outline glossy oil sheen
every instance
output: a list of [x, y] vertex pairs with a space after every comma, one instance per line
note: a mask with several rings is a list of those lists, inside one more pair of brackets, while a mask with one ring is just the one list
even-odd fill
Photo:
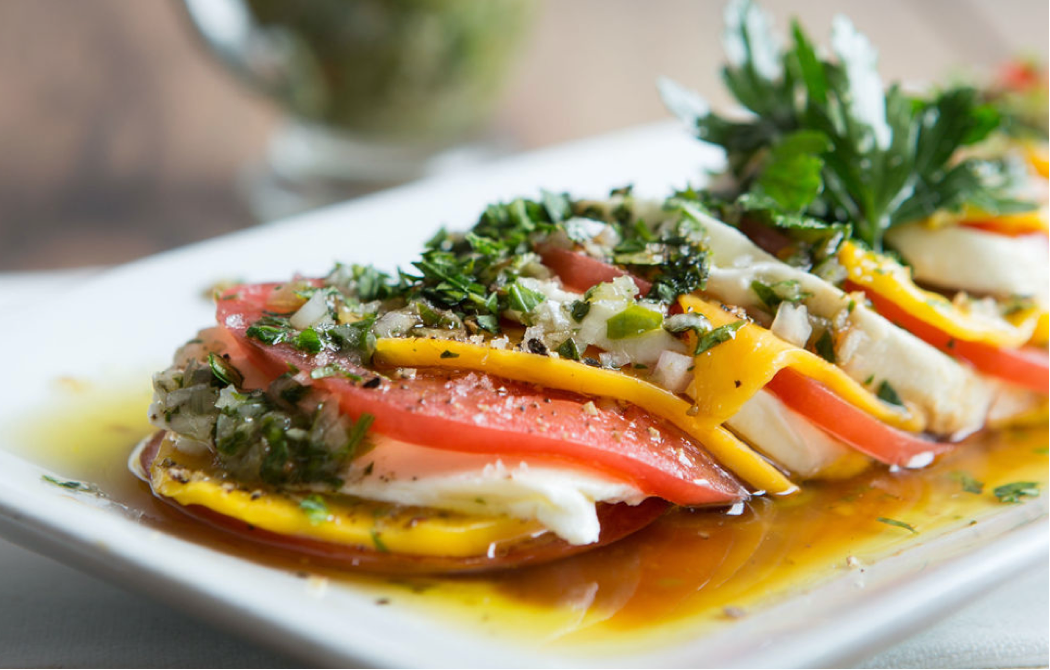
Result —
[[[974, 438], [923, 471], [891, 472], [882, 466], [842, 482], [808, 482], [801, 493], [785, 499], [756, 499], [733, 517], [722, 512], [677, 510], [633, 536], [612, 546], [549, 565], [482, 576], [447, 578], [396, 578], [362, 575], [311, 565], [298, 557], [268, 550], [265, 557], [252, 546], [174, 513], [127, 471], [127, 457], [134, 444], [151, 431], [145, 419], [148, 392], [106, 393], [73, 385], [59, 402], [61, 422], [27, 416], [25, 444], [34, 444], [33, 452], [22, 455], [66, 478], [96, 484], [111, 500], [143, 512], [143, 522], [249, 560], [374, 593], [378, 601], [458, 622], [482, 633], [553, 647], [623, 649], [687, 638], [722, 626], [835, 577], [860, 574], [875, 561], [1004, 510], [992, 492], [997, 486], [1016, 481], [1035, 481], [1046, 496], [1048, 473], [1046, 424], [1002, 431]], [[965, 476], [984, 484], [982, 493], [964, 489]], [[1042, 508], [1030, 503], [1036, 517]]]

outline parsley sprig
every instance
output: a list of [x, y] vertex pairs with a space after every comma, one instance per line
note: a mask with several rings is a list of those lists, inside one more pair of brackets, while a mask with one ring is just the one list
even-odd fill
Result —
[[747, 215], [760, 214], [776, 227], [810, 218], [810, 225], [851, 226], [850, 235], [881, 251], [886, 231], [894, 226], [928, 217], [939, 210], [958, 211], [968, 206], [993, 214], [1023, 211], [1033, 207], [1010, 196], [1014, 180], [1006, 163], [973, 157], [959, 158], [959, 150], [982, 141], [1001, 125], [1000, 113], [973, 88], [958, 85], [927, 97], [908, 97], [896, 83], [885, 90], [876, 69], [876, 51], [845, 17], [835, 19], [831, 37], [836, 60], [823, 59], [797, 21], [792, 24], [790, 48], [778, 50], [766, 16], [750, 0], [739, 0], [729, 6], [726, 46], [731, 61], [723, 70], [723, 80], [738, 102], [751, 114], [741, 121], [714, 113], [700, 97], [665, 79], [659, 83], [666, 105], [694, 128], [699, 139], [724, 147], [735, 186], [721, 196]]

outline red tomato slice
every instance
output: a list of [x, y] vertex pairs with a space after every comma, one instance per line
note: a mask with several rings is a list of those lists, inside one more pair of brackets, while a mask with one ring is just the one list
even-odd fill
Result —
[[955, 444], [929, 440], [887, 425], [842, 399], [827, 387], [789, 368], [784, 368], [765, 387], [789, 407], [803, 415], [816, 426], [856, 449], [886, 464], [902, 466], [918, 466], [926, 455], [934, 455], [953, 449]]
[[[952, 448], [953, 444], [933, 442], [886, 425], [842, 399], [825, 386], [790, 369], [785, 369], [776, 375], [766, 387], [790, 407], [804, 416], [817, 426], [858, 450], [888, 464], [905, 466], [915, 458], [927, 453], [936, 454]], [[570, 254], [587, 260], [560, 258], [556, 270], [564, 283], [574, 286], [593, 278], [615, 276], [623, 271], [595, 259], [559, 249], [559, 256]], [[596, 266], [605, 266], [604, 270]]]
[[[600, 504], [597, 509], [601, 530], [598, 542], [586, 545], [571, 545], [549, 532], [513, 545], [493, 554], [470, 557], [450, 557], [411, 555], [377, 551], [369, 547], [324, 542], [266, 531], [199, 505], [184, 506], [169, 498], [156, 497], [178, 511], [223, 531], [233, 532], [252, 541], [280, 551], [288, 551], [288, 559], [300, 564], [305, 553], [317, 563], [339, 568], [352, 568], [387, 574], [447, 574], [477, 572], [533, 565], [557, 560], [615, 542], [652, 523], [668, 509], [668, 503], [652, 497], [637, 506]], [[165, 433], [158, 432], [141, 454], [140, 463], [147, 474]]]
[[[1000, 348], [982, 343], [958, 340], [907, 312], [891, 301], [873, 292], [864, 292], [880, 314], [890, 321], [911, 332], [924, 341], [950, 355], [967, 361], [980, 371], [1046, 395], [1050, 384], [1050, 359], [1046, 350], [1029, 346], [1014, 349]], [[864, 290], [857, 285], [847, 282], [846, 291]]]
[[[344, 367], [367, 380], [368, 385], [340, 377], [329, 377], [312, 382], [338, 397], [342, 411], [354, 419], [367, 412], [374, 417], [373, 431], [403, 441], [439, 449], [518, 456], [541, 455], [601, 471], [632, 483], [644, 493], [686, 506], [722, 503], [743, 499], [748, 492], [682, 431], [636, 407], [471, 372], [421, 369], [411, 379], [392, 379], [339, 360]], [[308, 356], [285, 344], [271, 346], [245, 336], [245, 329], [261, 315], [274, 285], [241, 286], [218, 303], [218, 319], [245, 350], [254, 365], [274, 378], [293, 365], [304, 373], [334, 361], [335, 354]]]
[[538, 250], [543, 261], [562, 281], [565, 286], [579, 292], [583, 292], [600, 283], [609, 282], [618, 277], [627, 275], [632, 277], [639, 289], [640, 295], [647, 295], [651, 287], [651, 283], [634, 276], [622, 269], [581, 253], [553, 246], [544, 246]]

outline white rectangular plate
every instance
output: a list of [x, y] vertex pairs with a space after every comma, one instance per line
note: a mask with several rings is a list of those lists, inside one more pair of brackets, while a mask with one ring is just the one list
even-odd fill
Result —
[[218, 279], [260, 281], [327, 272], [335, 260], [372, 263], [387, 269], [409, 262], [439, 225], [467, 228], [487, 203], [520, 195], [536, 196], [541, 188], [601, 197], [612, 187], [633, 183], [638, 194], [658, 196], [702, 178], [702, 167], [717, 164], [718, 154], [692, 140], [677, 126], [658, 125], [514, 158], [481, 169], [437, 178], [135, 262], [104, 273], [67, 294], [6, 315], [0, 345], [7, 356], [0, 411], [0, 533], [35, 550], [161, 598], [192, 613], [313, 662], [338, 665], [509, 666], [587, 665], [610, 666], [807, 666], [849, 662], [935, 618], [1046, 554], [1046, 523], [1028, 523], [1045, 513], [1045, 499], [1009, 508], [969, 529], [942, 536], [869, 567], [859, 591], [857, 575], [843, 576], [707, 636], [615, 657], [497, 641], [419, 610], [375, 606], [374, 595], [346, 584], [332, 583], [322, 595], [285, 570], [260, 565], [159, 531], [136, 520], [135, 511], [90, 503], [42, 480], [45, 469], [19, 456], [33, 447], [33, 436], [22, 429], [26, 414], [47, 405], [59, 377], [95, 382], [140, 377], [166, 366], [174, 349], [213, 318], [213, 307], [200, 295]]

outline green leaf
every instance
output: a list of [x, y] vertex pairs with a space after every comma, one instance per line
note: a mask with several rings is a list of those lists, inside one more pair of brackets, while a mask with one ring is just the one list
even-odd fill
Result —
[[1019, 503], [1023, 497], [1038, 497], [1039, 493], [1038, 483], [1034, 482], [1022, 481], [1007, 484], [994, 488], [993, 493], [1001, 503]]
[[886, 380], [882, 380], [877, 389], [877, 397], [890, 404], [903, 407], [904, 403], [903, 401], [895, 390]]
[[772, 147], [770, 158], [756, 181], [753, 193], [771, 198], [783, 210], [789, 212], [800, 212], [809, 206], [820, 193], [823, 187], [822, 171], [824, 167], [823, 153], [831, 148], [830, 140], [823, 132], [812, 130], [800, 130], [783, 137]]
[[321, 340], [317, 332], [313, 328], [308, 327], [297, 335], [293, 343], [296, 349], [312, 354], [320, 352], [322, 348]]
[[802, 290], [801, 285], [797, 280], [785, 280], [771, 284], [767, 284], [759, 280], [752, 280], [751, 288], [762, 303], [774, 314], [781, 303], [786, 302], [796, 304], [812, 296], [812, 293]]
[[563, 358], [578, 361], [581, 357], [581, 353], [575, 340], [572, 337], [568, 338], [556, 348], [556, 352]]
[[816, 341], [814, 345], [817, 354], [827, 361], [832, 364], [836, 364], [837, 358], [835, 351], [833, 339], [830, 329], [826, 329]]
[[74, 480], [61, 480], [49, 475], [41, 475], [42, 480], [59, 487], [73, 491], [91, 494], [102, 497], [106, 496], [97, 485]]
[[[972, 89], [955, 85], [927, 98], [909, 98], [894, 83], [884, 91], [875, 67], [875, 54], [865, 38], [844, 22], [833, 29], [833, 44], [839, 52], [837, 61], [823, 58], [797, 22], [792, 23], [793, 46], [771, 59], [768, 35], [762, 39], [769, 21], [749, 2], [740, 2], [727, 11], [727, 37], [735, 62], [722, 71], [724, 82], [739, 104], [755, 113], [752, 118], [730, 119], [713, 112], [698, 96], [663, 80], [659, 86], [669, 108], [694, 126], [698, 138], [725, 148], [729, 173], [736, 181], [719, 195], [730, 202], [748, 194], [767, 201], [768, 219], [781, 215], [803, 215], [833, 226], [879, 252], [888, 228], [924, 218], [940, 210], [956, 211], [967, 206], [991, 213], [1004, 213], [1034, 206], [1014, 199], [1008, 166], [975, 159], [959, 160], [959, 150], [985, 139], [1003, 124], [1001, 113]], [[803, 247], [791, 256], [793, 264], [812, 267], [822, 260], [819, 242], [791, 237]]]
[[320, 495], [312, 494], [304, 498], [300, 502], [300, 508], [306, 515], [311, 525], [318, 525], [328, 520], [329, 516], [329, 510], [325, 501]]
[[663, 314], [635, 304], [612, 316], [606, 321], [606, 337], [611, 340], [617, 340], [638, 336], [661, 327], [663, 322]]
[[510, 308], [524, 315], [528, 315], [540, 304], [546, 299], [544, 294], [530, 289], [516, 281], [507, 288], [508, 299]]
[[975, 479], [967, 473], [962, 471], [953, 471], [950, 475], [953, 479], [959, 482], [964, 492], [975, 494], [982, 494], [984, 487], [984, 483]]
[[878, 517], [876, 521], [892, 526], [904, 529], [914, 534], [918, 534], [918, 531], [911, 525], [905, 522], [890, 518], [884, 517]]
[[389, 549], [382, 540], [380, 532], [374, 528], [370, 530], [370, 535], [374, 548], [381, 553], [388, 553]]
[[546, 190], [542, 190], [541, 195], [544, 208], [551, 222], [555, 223], [559, 223], [569, 218], [572, 214], [571, 203], [567, 195], [563, 193], [553, 193]]
[[361, 381], [362, 377], [353, 373], [336, 363], [332, 363], [327, 365], [315, 368], [310, 373], [311, 379], [321, 379], [331, 377], [343, 377], [355, 381]]
[[243, 375], [225, 359], [209, 351], [208, 358], [208, 363], [213, 375], [218, 381], [224, 385], [232, 385], [238, 387], [243, 386]]
[[708, 351], [717, 345], [735, 338], [736, 333], [746, 322], [742, 320], [722, 325], [704, 334], [698, 338], [696, 349], [694, 351], [694, 356], [699, 355]]
[[570, 313], [573, 319], [578, 323], [582, 322], [582, 321], [590, 311], [591, 306], [589, 302], [585, 300], [575, 300], [570, 306]]

